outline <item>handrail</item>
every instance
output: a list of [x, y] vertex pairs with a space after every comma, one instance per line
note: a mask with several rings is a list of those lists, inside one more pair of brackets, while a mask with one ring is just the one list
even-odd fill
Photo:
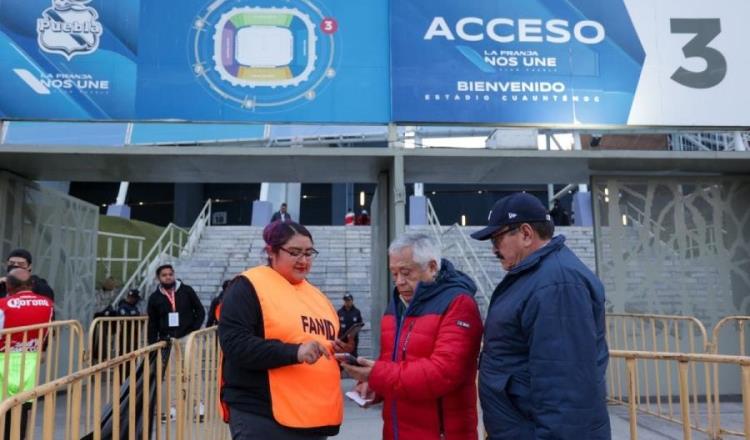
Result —
[[[97, 235], [97, 242], [99, 247], [102, 243], [106, 243], [106, 254], [102, 256], [98, 255], [96, 259], [98, 267], [103, 266], [105, 278], [113, 275], [113, 263], [122, 263], [120, 279], [125, 279], [129, 278], [130, 274], [128, 270], [133, 263], [137, 265], [143, 260], [143, 246], [146, 238], [142, 236], [129, 235], [109, 232], [99, 231]], [[113, 240], [122, 240], [122, 257], [113, 257]], [[133, 248], [135, 255], [131, 257], [131, 250], [130, 245], [132, 241], [134, 244]]]
[[718, 353], [719, 345], [719, 338], [721, 330], [728, 322], [735, 322], [739, 328], [738, 336], [739, 340], [740, 355], [745, 355], [745, 333], [744, 331], [746, 324], [750, 323], [750, 316], [743, 316], [739, 315], [737, 316], [727, 316], [717, 322], [712, 330], [711, 351], [713, 353]]
[[[463, 231], [460, 225], [455, 223], [442, 234], [446, 237], [450, 232], [455, 231], [463, 243], [454, 241], [454, 245], [458, 248], [466, 267], [477, 283], [478, 292], [483, 298], [488, 307], [490, 299], [488, 292], [494, 289], [494, 284], [488, 274], [481, 262], [476, 252]], [[448, 249], [452, 245], [449, 245], [443, 249]], [[478, 267], [479, 274], [476, 273]], [[469, 249], [468, 253], [465, 248]]]
[[670, 360], [680, 362], [693, 362], [731, 364], [736, 364], [742, 366], [750, 366], [750, 356], [723, 355], [715, 354], [693, 353], [657, 352], [623, 350], [609, 350], [610, 357], [629, 359], [634, 359], [639, 358], [653, 360]]
[[[454, 246], [457, 248], [466, 270], [476, 283], [478, 292], [484, 300], [485, 307], [489, 305], [489, 298], [488, 291], [492, 291], [494, 284], [486, 271], [474, 249], [459, 225], [455, 223], [446, 229], [441, 225], [434, 208], [429, 198], [427, 200], [428, 223], [432, 231], [433, 236], [437, 241], [440, 248], [444, 251]], [[449, 245], [443, 238], [455, 230], [460, 238]], [[479, 270], [478, 275], [475, 271]], [[468, 253], [465, 248], [469, 249]]]
[[676, 321], [683, 321], [695, 325], [699, 331], [703, 339], [703, 348], [704, 352], [708, 352], [711, 343], [708, 337], [708, 333], [702, 322], [698, 319], [692, 316], [656, 314], [626, 313], [607, 313], [605, 317], [610, 318], [637, 319], [647, 320], [646, 319], [663, 321], [667, 320]]
[[[172, 223], [170, 223], [164, 230], [157, 240], [130, 277], [120, 290], [118, 294], [111, 303], [113, 307], [119, 302], [130, 289], [134, 288], [143, 289], [149, 278], [149, 273], [151, 268], [155, 262], [160, 260], [163, 253], [172, 251], [175, 246], [181, 251], [184, 247], [180, 238], [175, 244], [175, 232], [178, 237], [187, 236], [188, 232], [184, 229]], [[179, 255], [171, 255], [175, 257]]]
[[99, 231], [97, 236], [104, 236], [108, 237], [128, 239], [130, 240], [145, 241], [145, 237], [141, 236], [122, 234], [104, 231]]
[[10, 409], [24, 402], [36, 399], [48, 393], [58, 391], [71, 384], [79, 382], [96, 373], [107, 370], [144, 355], [156, 350], [167, 348], [168, 341], [162, 341], [95, 365], [87, 368], [82, 369], [63, 377], [48, 383], [40, 385], [30, 390], [19, 393], [10, 398], [0, 402], [0, 414], [5, 414]]
[[206, 227], [210, 226], [211, 222], [212, 204], [210, 197], [204, 205], [193, 224], [188, 233], [188, 240], [182, 252], [183, 255], [190, 255], [199, 241]]
[[[610, 358], [624, 360], [627, 380], [625, 384], [626, 393], [615, 401], [628, 406], [631, 439], [637, 439], [638, 422], [636, 413], [640, 412], [680, 424], [683, 431], [683, 438], [691, 439], [693, 429], [704, 433], [713, 439], [723, 438], [725, 435], [750, 437], [750, 356], [741, 356], [695, 353], [683, 353], [613, 350], [609, 350]], [[718, 371], [720, 364], [740, 366], [744, 431], [735, 431], [723, 428], [721, 422], [721, 407], [719, 403]], [[674, 405], [679, 407], [677, 417], [673, 412], [672, 379], [668, 376], [672, 368], [668, 365], [663, 366], [668, 378], [666, 395], [659, 385], [658, 379], [660, 362], [676, 362], [678, 372], [677, 381], [679, 393]], [[652, 407], [647, 381], [645, 395], [641, 389], [641, 376], [649, 371], [646, 362], [652, 362], [657, 376], [655, 411]], [[706, 380], [702, 389], [695, 384], [696, 368], [702, 364]], [[698, 409], [699, 395], [705, 395], [707, 409], [704, 414]], [[710, 382], [709, 376], [712, 370], [714, 375], [714, 384]], [[690, 385], [691, 374], [694, 384]], [[639, 366], [635, 361], [642, 361]], [[704, 419], [707, 423], [703, 426]]]
[[123, 286], [110, 305], [115, 306], [131, 288], [137, 288], [143, 292], [148, 282], [151, 278], [151, 273], [161, 261], [165, 252], [171, 257], [175, 258], [191, 254], [206, 228], [211, 223], [211, 199], [208, 199], [201, 210], [189, 231], [172, 223], [168, 225], [138, 266], [133, 274]]
[[433, 205], [432, 204], [429, 198], [427, 198], [427, 206], [428, 224], [431, 228], [434, 236], [438, 242], [439, 245], [442, 249], [443, 245], [441, 235], [443, 234], [442, 227]]

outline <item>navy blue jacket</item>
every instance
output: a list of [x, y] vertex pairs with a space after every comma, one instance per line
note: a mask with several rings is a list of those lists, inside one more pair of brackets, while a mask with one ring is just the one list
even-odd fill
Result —
[[610, 439], [611, 435], [606, 402], [605, 374], [609, 357], [605, 334], [604, 288], [601, 282], [564, 244], [565, 236], [556, 236], [548, 244], [530, 255], [509, 272], [493, 292], [485, 325], [483, 352], [480, 359], [479, 390], [485, 426], [490, 439]]

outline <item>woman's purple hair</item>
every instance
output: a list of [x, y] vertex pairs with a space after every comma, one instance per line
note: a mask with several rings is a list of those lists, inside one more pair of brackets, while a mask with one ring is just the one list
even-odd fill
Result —
[[313, 238], [309, 230], [299, 223], [276, 221], [269, 224], [263, 229], [263, 240], [270, 249], [270, 252], [277, 253], [281, 247], [285, 245], [293, 236], [299, 234], [307, 237], [313, 242]]

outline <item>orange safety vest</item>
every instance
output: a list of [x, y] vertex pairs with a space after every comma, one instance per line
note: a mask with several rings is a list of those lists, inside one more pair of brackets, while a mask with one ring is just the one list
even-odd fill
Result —
[[[294, 286], [269, 266], [259, 266], [242, 273], [254, 286], [262, 311], [265, 338], [279, 340], [286, 343], [299, 344], [312, 340], [318, 340], [333, 352], [331, 343], [339, 332], [339, 323], [337, 314], [327, 297], [306, 280]], [[310, 428], [341, 425], [343, 418], [343, 399], [340, 386], [340, 374], [337, 361], [331, 355], [330, 359], [322, 357], [312, 365], [302, 363], [268, 370], [272, 411], [274, 419], [283, 426], [294, 428]], [[228, 421], [228, 408], [223, 404], [224, 420]], [[219, 376], [220, 380], [223, 386], [223, 377]]]

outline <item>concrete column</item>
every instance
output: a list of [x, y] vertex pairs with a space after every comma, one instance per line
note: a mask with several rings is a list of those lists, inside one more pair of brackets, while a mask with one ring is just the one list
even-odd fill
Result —
[[349, 202], [348, 196], [349, 194], [349, 186], [352, 184], [331, 184], [331, 197], [332, 201], [331, 210], [332, 225], [344, 225], [344, 216], [346, 215]]
[[573, 197], [572, 209], [574, 216], [574, 226], [593, 226], [592, 201], [591, 193], [587, 192], [582, 192], [578, 191]]
[[391, 288], [390, 275], [388, 270], [387, 251], [391, 234], [389, 226], [391, 213], [390, 204], [390, 185], [388, 172], [380, 172], [371, 204], [371, 275], [370, 279], [371, 303], [371, 316], [373, 357], [377, 358], [379, 354], [381, 328], [380, 323], [389, 301]]
[[[122, 181], [120, 185], [117, 197], [115, 203], [108, 206], [106, 215], [120, 217], [129, 219], [131, 212], [130, 206], [126, 205], [126, 200], [129, 187], [129, 182]], [[123, 145], [130, 145], [131, 143], [134, 125], [133, 123], [127, 123]], [[175, 220], [177, 217], [177, 204], [175, 201]], [[201, 195], [202, 193], [202, 186], [201, 188]]]
[[189, 228], [192, 226], [205, 203], [204, 186], [202, 183], [177, 183], [174, 188], [174, 223], [179, 226]]
[[427, 197], [414, 195], [409, 197], [409, 226], [424, 226], [428, 224], [428, 220]]
[[0, 120], [0, 144], [4, 144], [6, 135], [7, 131], [7, 128], [9, 124], [9, 122]]
[[405, 230], [405, 207], [406, 203], [404, 177], [404, 162], [402, 154], [397, 153], [394, 157], [390, 181], [391, 186], [389, 191], [392, 195], [392, 199], [390, 207], [392, 210], [391, 240], [395, 238]]
[[[273, 213], [279, 210], [282, 203], [287, 203], [287, 211], [295, 222], [299, 222], [300, 216], [301, 183], [261, 183], [261, 189], [260, 200], [253, 203], [252, 226], [265, 226], [270, 220]], [[265, 218], [268, 211], [268, 205], [272, 211]], [[258, 210], [256, 216], [256, 209]]]

